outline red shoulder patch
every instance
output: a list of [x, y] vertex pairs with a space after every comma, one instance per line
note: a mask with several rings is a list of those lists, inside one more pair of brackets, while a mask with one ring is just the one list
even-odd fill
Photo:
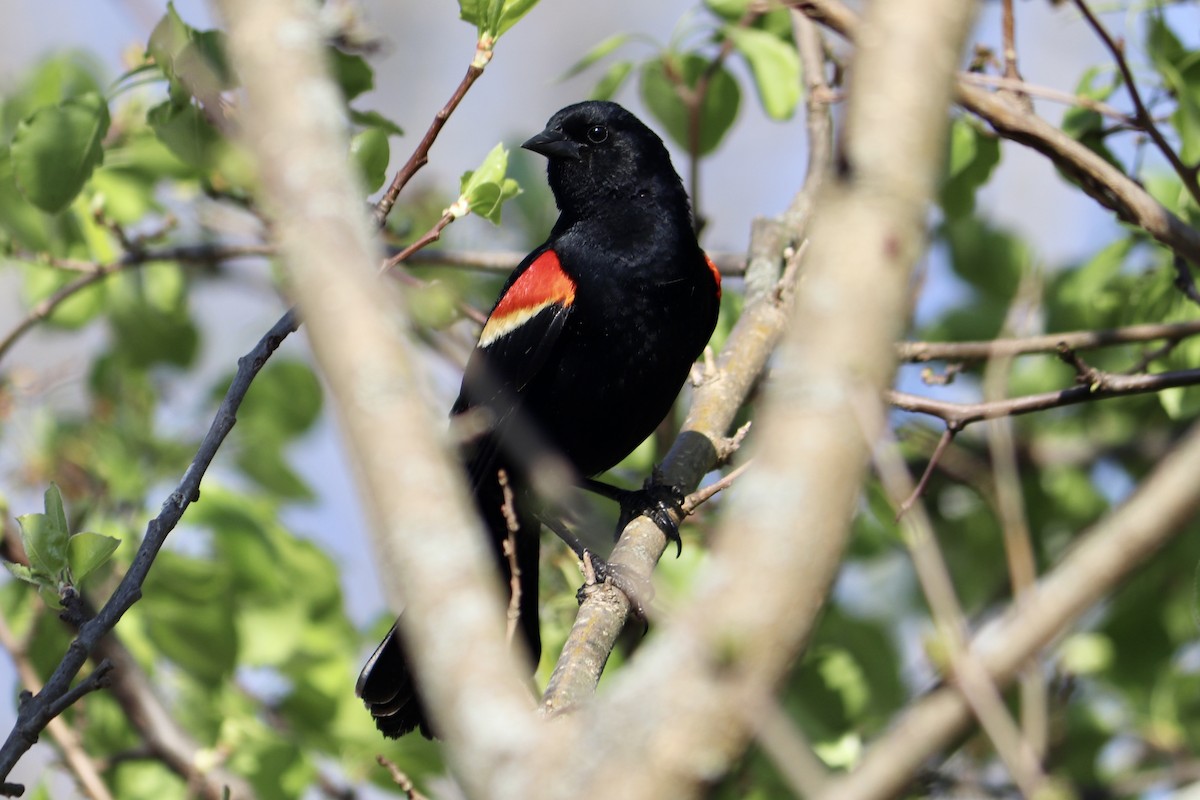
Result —
[[552, 250], [547, 250], [539, 256], [508, 289], [501, 298], [485, 324], [479, 340], [479, 346], [485, 347], [504, 335], [516, 329], [548, 306], [555, 304], [569, 306], [574, 302], [576, 287], [575, 282], [563, 271], [557, 254]]
[[713, 276], [715, 282], [718, 301], [720, 299], [722, 294], [721, 285], [722, 282], [719, 270], [715, 264], [709, 256], [705, 254], [705, 260], [707, 265]]

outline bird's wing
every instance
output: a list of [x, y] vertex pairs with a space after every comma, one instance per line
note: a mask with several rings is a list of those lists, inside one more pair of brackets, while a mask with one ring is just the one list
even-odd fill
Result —
[[472, 486], [490, 472], [505, 436], [519, 436], [512, 428], [521, 426], [520, 411], [522, 392], [544, 367], [574, 306], [576, 284], [562, 268], [558, 255], [547, 243], [532, 252], [513, 273], [489, 316], [466, 367], [462, 388], [450, 414], [455, 415], [478, 409], [487, 415], [486, 424], [489, 432], [474, 445], [468, 459]]

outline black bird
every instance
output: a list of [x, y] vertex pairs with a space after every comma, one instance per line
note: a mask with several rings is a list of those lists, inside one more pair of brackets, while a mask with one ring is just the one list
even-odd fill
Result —
[[[536, 663], [541, 651], [537, 604], [540, 504], [533, 491], [538, 464], [552, 453], [562, 457], [581, 480], [609, 469], [634, 450], [666, 416], [716, 324], [721, 291], [719, 273], [697, 243], [688, 198], [661, 139], [625, 108], [611, 102], [590, 101], [568, 106], [551, 117], [545, 129], [522, 145], [548, 158], [548, 180], [561, 213], [546, 242], [531, 252], [510, 276], [492, 310], [469, 361], [452, 417], [471, 412], [483, 418], [485, 431], [463, 447], [462, 456], [478, 510], [495, 545], [498, 568], [506, 584], [511, 574], [501, 546], [508, 535], [498, 474], [503, 469], [513, 490], [521, 589], [520, 629]], [[356, 688], [384, 735], [397, 738], [417, 728], [428, 738], [434, 736], [395, 626], [365, 665]], [[622, 492], [588, 480], [585, 486], [626, 503], [648, 502], [641, 492]]]

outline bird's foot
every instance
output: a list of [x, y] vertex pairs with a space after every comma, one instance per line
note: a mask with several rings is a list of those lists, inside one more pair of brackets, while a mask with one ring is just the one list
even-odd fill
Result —
[[646, 622], [646, 606], [653, 598], [654, 591], [652, 585], [634, 571], [619, 564], [610, 563], [589, 550], [585, 550], [582, 557], [586, 583], [577, 591], [577, 602], [582, 603], [599, 585], [611, 585], [618, 589], [629, 599], [632, 612], [642, 621]]
[[657, 471], [646, 481], [642, 489], [634, 490], [621, 489], [595, 480], [584, 481], [584, 488], [616, 501], [620, 506], [620, 514], [616, 532], [617, 539], [630, 522], [640, 516], [646, 516], [663, 532], [669, 542], [677, 546], [677, 557], [681, 552], [682, 544], [676, 517], [681, 519], [684, 515], [682, 505], [685, 495], [679, 487], [661, 482], [661, 477]]

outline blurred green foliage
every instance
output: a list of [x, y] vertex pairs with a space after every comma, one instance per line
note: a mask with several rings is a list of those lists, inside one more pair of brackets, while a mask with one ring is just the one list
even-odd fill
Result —
[[[295, 350], [275, 355], [252, 385], [238, 422], [182, 526], [159, 555], [145, 589], [116, 632], [208, 755], [249, 779], [260, 798], [297, 798], [311, 795], [319, 776], [392, 789], [373, 759], [382, 752], [420, 784], [444, 771], [437, 746], [413, 737], [388, 743], [351, 693], [362, 654], [391, 624], [385, 612], [363, 631], [347, 616], [338, 561], [281, 521], [293, 506], [324, 498], [296, 466], [296, 446], [326, 418], [320, 378]], [[102, 70], [84, 53], [59, 54], [42, 61], [0, 99], [0, 268], [18, 276], [22, 304], [31, 309], [80, 277], [79, 263], [109, 264], [129, 254], [131, 230], [174, 244], [171, 216], [186, 213], [185, 230], [215, 241], [193, 206], [203, 201], [254, 213], [250, 159], [228, 138], [223, 96], [238, 85], [224, 53], [224, 34], [187, 24], [171, 6], [151, 35], [145, 58], [108, 84]], [[6, 428], [7, 409], [18, 389], [0, 360], [0, 447], [19, 453], [21, 488], [45, 494], [43, 511], [17, 515], [29, 565], [9, 568], [21, 579], [0, 584], [0, 610], [43, 677], [54, 668], [71, 639], [67, 628], [49, 610], [64, 588], [79, 586], [99, 603], [128, 566], [147, 522], [189, 463], [205, 425], [231, 380], [235, 355], [186, 425], [170, 418], [175, 392], [196, 374], [214, 331], [193, 313], [192, 298], [210, 282], [237, 280], [222, 269], [164, 259], [122, 270], [75, 293], [39, 324], [76, 336], [102, 332], [102, 345], [87, 352], [82, 406], [38, 418], [35, 435]], [[1083, 792], [1166, 766], [1200, 751], [1200, 661], [1197, 649], [1200, 536], [1190, 527], [1051, 652], [1051, 738], [1046, 768]], [[935, 252], [949, 264], [961, 299], [914, 323], [913, 338], [959, 341], [1002, 333], [1019, 293], [1042, 331], [1100, 329], [1140, 322], [1193, 320], [1198, 315], [1172, 286], [1171, 257], [1135, 230], [1118, 229], [1077, 263], [1041, 265], [1028, 243], [980, 213], [976, 202], [1008, 148], [973, 118], [953, 120], [933, 237]], [[864, 487], [842, 582], [803, 658], [781, 691], [781, 706], [834, 769], [852, 766], [871, 736], [938, 679], [928, 652], [937, 649], [892, 511], [876, 483]], [[594, 96], [618, 97], [635, 75], [642, 99], [663, 132], [697, 158], [719, 153], [728, 131], [749, 111], [741, 101], [747, 75], [765, 115], [778, 121], [794, 116], [802, 80], [787, 11], [754, 7], [747, 0], [707, 0], [665, 43], [636, 59], [625, 55], [646, 38], [623, 33], [600, 42], [567, 73], [598, 70]], [[1087, 404], [1015, 419], [1020, 482], [1039, 570], [1050, 569], [1081, 533], [1142, 480], [1200, 409], [1200, 392], [1193, 388]], [[970, 429], [956, 439], [923, 495], [962, 603], [974, 620], [1001, 608], [1010, 594], [989, 455], [980, 430]], [[1186, 45], [1161, 13], [1144, 12], [1151, 109], [1188, 164], [1200, 159], [1200, 52]], [[100, 691], [67, 712], [90, 754], [113, 759], [103, 773], [121, 799], [189, 797], [185, 781], [156, 761], [120, 757], [138, 748], [139, 733], [112, 696]], [[392, 143], [402, 129], [378, 112], [354, 107], [377, 78], [368, 57], [331, 46], [327, 57], [343, 94], [350, 147], [365, 193], [377, 190], [387, 179]], [[422, 340], [466, 348], [460, 303], [487, 308], [503, 280], [425, 266], [411, 271], [423, 283], [405, 294]], [[1099, 112], [1077, 106], [1066, 113], [1064, 131], [1117, 165], [1142, 164], [1138, 176], [1161, 202], [1194, 224], [1200, 211], [1177, 177]], [[543, 683], [574, 615], [578, 566], [563, 550], [547, 544], [543, 602]], [[456, 192], [470, 210], [498, 222], [501, 205], [518, 192], [500, 146], [466, 176]], [[660, 597], [666, 608], [681, 602], [708, 558], [707, 540], [720, 498], [700, 510], [681, 558], [662, 564]], [[778, 768], [756, 747], [712, 791], [712, 798], [779, 798], [791, 791]], [[1086, 353], [1087, 361], [1103, 370], [1126, 371], [1146, 358], [1150, 372], [1200, 364], [1200, 339], [1163, 351], [1134, 344]], [[388, 221], [392, 244], [408, 244], [430, 228], [456, 197], [453, 187], [426, 194], [407, 192]], [[526, 192], [508, 205], [518, 213], [510, 227], [531, 245], [554, 217], [548, 192], [527, 166], [511, 165]], [[1051, 392], [1071, 384], [1073, 372], [1050, 355], [1019, 358], [1012, 366], [1010, 392]], [[530, 0], [490, 0], [459, 5], [480, 36], [494, 41], [532, 7]], [[896, 418], [906, 455], [915, 471], [925, 467], [941, 428], [925, 419]], [[1075, 91], [1096, 101], [1119, 103], [1124, 89], [1110, 68], [1087, 70]], [[654, 437], [613, 471], [623, 485], [636, 485], [665, 454]], [[737, 282], [727, 283], [714, 347], [719, 347], [741, 314]], [[967, 772], [993, 764], [987, 745], [971, 742], [960, 752]], [[969, 363], [951, 391], [978, 393], [983, 366]], [[607, 666], [616, 672], [640, 641], [637, 631], [626, 638]], [[1105, 754], [1120, 743], [1136, 742], [1138, 757], [1121, 762]]]

